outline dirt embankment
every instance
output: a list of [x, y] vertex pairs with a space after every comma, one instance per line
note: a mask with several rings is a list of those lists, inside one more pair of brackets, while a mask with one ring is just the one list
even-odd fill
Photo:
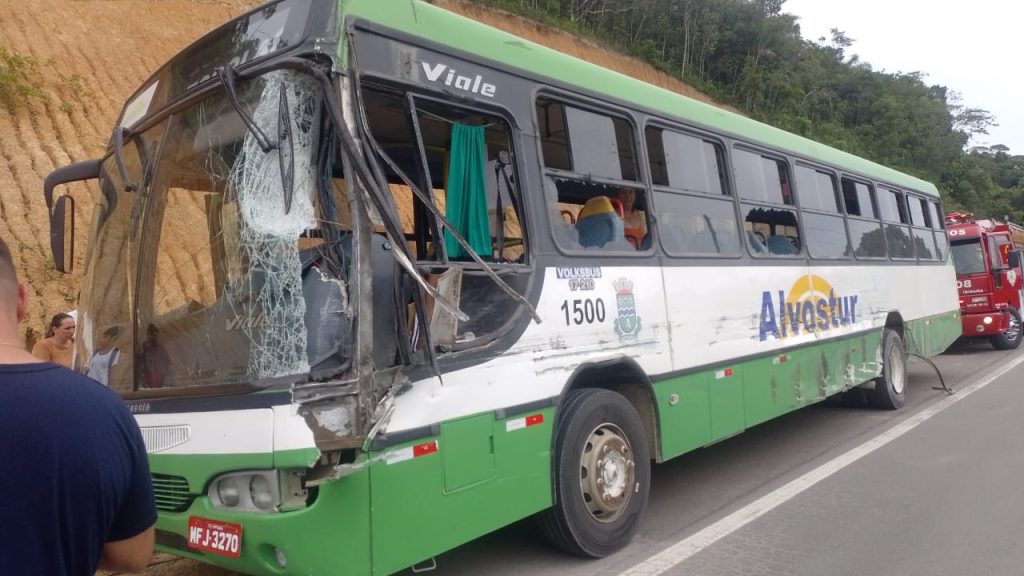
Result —
[[[101, 156], [123, 101], [169, 57], [215, 26], [260, 3], [256, 0], [0, 0], [0, 48], [36, 59], [49, 97], [13, 111], [0, 106], [0, 236], [11, 246], [19, 274], [30, 286], [28, 317], [20, 333], [41, 332], [51, 314], [73, 309], [78, 291], [78, 276], [55, 273], [50, 255], [48, 221], [41, 191], [44, 177], [56, 167]], [[699, 99], [708, 99], [669, 76], [634, 59], [607, 50], [594, 43], [511, 14], [486, 9], [461, 0], [435, 0], [438, 5], [559, 50], [646, 81]], [[84, 234], [89, 224], [89, 188], [82, 186], [71, 189], [77, 200], [77, 265], [85, 252]]]

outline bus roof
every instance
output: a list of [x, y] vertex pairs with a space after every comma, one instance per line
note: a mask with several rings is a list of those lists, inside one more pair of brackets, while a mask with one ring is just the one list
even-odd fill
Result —
[[[760, 144], [891, 184], [935, 196], [939, 194], [932, 183], [732, 112], [647, 83], [551, 49], [419, 0], [406, 0], [404, 9], [399, 8], [399, 2], [382, 2], [378, 0], [339, 0], [341, 5], [339, 12], [342, 17], [356, 16], [393, 29], [535, 74], [558, 80], [559, 84], [570, 83], [588, 92], [596, 91], [621, 101], [637, 103], [644, 107], [756, 144]], [[338, 50], [346, 50], [342, 42]]]

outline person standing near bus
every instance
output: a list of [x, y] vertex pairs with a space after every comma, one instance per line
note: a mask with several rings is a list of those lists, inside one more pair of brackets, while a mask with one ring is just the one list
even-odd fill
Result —
[[104, 385], [109, 386], [110, 372], [120, 359], [120, 351], [114, 344], [120, 332], [119, 327], [115, 326], [106, 330], [99, 336], [96, 350], [85, 366], [86, 375]]
[[32, 350], [32, 354], [41, 360], [58, 364], [67, 368], [72, 368], [74, 340], [76, 325], [75, 320], [70, 314], [58, 313], [52, 317], [46, 331], [46, 337], [36, 343]]
[[96, 570], [138, 571], [146, 567], [153, 553], [156, 513], [146, 451], [139, 429], [127, 407], [115, 393], [84, 376], [29, 354], [18, 339], [17, 324], [25, 317], [26, 287], [17, 280], [9, 248], [0, 238], [0, 435], [0, 457], [17, 471], [0, 475], [0, 574], [93, 575]]
[[647, 234], [647, 225], [645, 213], [636, 207], [636, 190], [626, 187], [621, 187], [618, 192], [618, 198], [622, 205], [623, 209], [624, 232], [627, 240], [635, 247], [639, 247], [643, 241]]

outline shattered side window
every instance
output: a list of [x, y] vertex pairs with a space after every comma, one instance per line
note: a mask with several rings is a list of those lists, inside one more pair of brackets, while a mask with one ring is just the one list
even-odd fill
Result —
[[[255, 125], [277, 145], [268, 152], [261, 147], [255, 130], [246, 126], [227, 94], [211, 97], [173, 118], [158, 164], [147, 211], [141, 261], [136, 351], [136, 379], [141, 388], [178, 387], [241, 382], [305, 373], [324, 357], [325, 340], [334, 351], [342, 349], [349, 333], [346, 313], [323, 319], [330, 327], [308, 325], [307, 307], [313, 293], [318, 307], [326, 297], [338, 310], [347, 311], [347, 289], [337, 267], [316, 267], [309, 252], [319, 247], [316, 167], [320, 104], [319, 84], [292, 71], [275, 71], [253, 81], [237, 84], [237, 104], [251, 115]], [[293, 162], [294, 178], [288, 178], [288, 161]], [[315, 354], [310, 339], [319, 341]]]
[[[444, 310], [429, 294], [420, 297], [415, 279], [405, 270], [395, 275], [392, 255], [381, 259], [382, 265], [374, 264], [374, 297], [382, 293], [384, 301], [374, 302], [375, 316], [374, 343], [378, 366], [391, 365], [385, 359], [393, 358], [396, 338], [404, 341], [401, 347], [414, 355], [431, 344], [438, 353], [454, 352], [489, 344], [523, 308], [490, 275], [501, 268], [502, 279], [512, 291], [522, 294], [529, 279], [529, 253], [522, 215], [527, 201], [516, 174], [512, 121], [505, 114], [447, 101], [437, 95], [411, 95], [389, 86], [364, 84], [360, 96], [371, 137], [395, 207], [394, 220], [398, 223], [422, 280], [467, 314], [469, 320], [459, 320]], [[372, 248], [384, 244], [379, 228]], [[452, 233], [453, 229], [466, 241], [466, 247]], [[378, 282], [387, 290], [377, 290]]]
[[[433, 209], [445, 216], [481, 258], [488, 262], [510, 264], [525, 262], [525, 248], [520, 216], [521, 205], [512, 154], [511, 128], [504, 118], [480, 111], [416, 97], [414, 111], [407, 97], [400, 94], [374, 89], [366, 89], [363, 96], [369, 125], [374, 138], [402, 172], [431, 197]], [[395, 171], [389, 169], [386, 174], [410, 252], [419, 260], [435, 262], [446, 256], [450, 260], [469, 262], [470, 258], [467, 251], [444, 229], [429, 207], [417, 197]]]

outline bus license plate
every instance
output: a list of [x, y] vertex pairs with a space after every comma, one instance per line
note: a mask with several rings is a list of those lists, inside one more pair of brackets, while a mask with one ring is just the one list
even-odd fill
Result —
[[241, 547], [242, 525], [230, 522], [218, 521], [196, 516], [190, 516], [188, 522], [188, 547], [236, 558], [240, 557]]

